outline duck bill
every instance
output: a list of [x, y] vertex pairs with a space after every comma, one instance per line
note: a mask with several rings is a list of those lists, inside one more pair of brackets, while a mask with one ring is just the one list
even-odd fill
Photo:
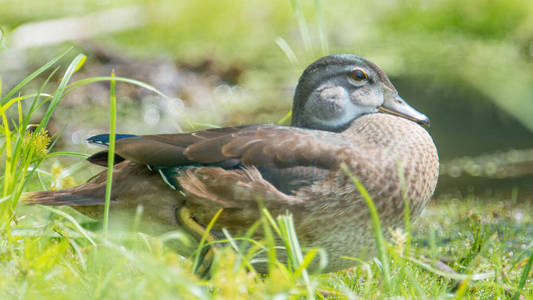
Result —
[[378, 108], [380, 111], [405, 118], [415, 122], [421, 124], [425, 125], [429, 127], [430, 123], [429, 118], [425, 115], [421, 113], [409, 105], [396, 93], [391, 93], [385, 97], [384, 103], [380, 106]]

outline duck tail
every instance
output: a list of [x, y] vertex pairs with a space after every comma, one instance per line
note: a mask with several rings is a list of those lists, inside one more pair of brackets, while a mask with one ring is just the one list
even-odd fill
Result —
[[40, 204], [41, 205], [66, 206], [82, 206], [99, 205], [104, 204], [104, 200], [98, 197], [94, 197], [87, 195], [84, 193], [79, 193], [79, 187], [77, 188], [67, 189], [63, 190], [51, 191], [46, 191], [27, 193], [24, 195], [22, 201], [30, 205]]

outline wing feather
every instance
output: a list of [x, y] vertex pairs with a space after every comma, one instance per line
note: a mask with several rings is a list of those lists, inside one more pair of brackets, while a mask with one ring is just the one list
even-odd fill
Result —
[[[247, 125], [248, 126], [222, 128], [183, 134], [174, 134], [135, 136], [123, 138], [116, 141], [116, 153], [118, 157], [137, 163], [165, 167], [174, 167], [203, 164], [208, 165], [232, 162], [228, 166], [240, 163], [247, 165], [286, 168], [301, 166], [311, 166], [328, 169], [337, 162], [338, 151], [346, 147], [345, 141], [332, 133], [328, 132], [290, 127], [270, 125]], [[105, 153], [101, 152], [92, 160], [102, 165], [105, 161]]]

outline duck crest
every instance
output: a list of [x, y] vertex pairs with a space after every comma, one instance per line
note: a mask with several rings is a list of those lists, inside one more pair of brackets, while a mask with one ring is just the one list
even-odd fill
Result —
[[[275, 216], [289, 211], [293, 214], [297, 234], [303, 247], [321, 247], [329, 253], [329, 263], [325, 271], [334, 271], [353, 266], [352, 262], [341, 256], [359, 256], [365, 248], [374, 249], [369, 212], [360, 192], [340, 166], [344, 163], [370, 193], [385, 228], [402, 225], [404, 195], [408, 200], [413, 218], [419, 215], [430, 199], [436, 186], [439, 166], [436, 148], [428, 132], [416, 122], [427, 123], [429, 119], [402, 100], [385, 73], [370, 61], [354, 55], [333, 55], [319, 60], [308, 67], [301, 76], [294, 97], [292, 126], [255, 124], [212, 129], [190, 133], [152, 135], [118, 135], [116, 141], [111, 211], [134, 215], [138, 205], [143, 205], [145, 217], [163, 225], [164, 230], [183, 228], [193, 223], [205, 226], [219, 210], [223, 209], [212, 230], [217, 237], [225, 229], [234, 235], [242, 234], [260, 218], [259, 202]], [[85, 184], [71, 189], [33, 193], [25, 201], [34, 204], [73, 206], [94, 217], [101, 216], [106, 184], [106, 170]], [[108, 152], [104, 150], [91, 156], [88, 161], [107, 167]], [[88, 139], [91, 143], [107, 146], [109, 135], [100, 135]], [[192, 221], [182, 221], [182, 215], [190, 215]], [[259, 264], [258, 271], [267, 269]]]

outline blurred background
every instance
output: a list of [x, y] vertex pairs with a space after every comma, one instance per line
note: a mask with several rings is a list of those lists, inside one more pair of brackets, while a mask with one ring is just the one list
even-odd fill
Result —
[[[69, 1], [65, 0], [0, 0], [0, 73], [3, 91], [7, 91], [33, 71], [70, 47], [75, 47], [60, 61], [64, 68], [79, 52], [89, 56], [83, 68], [75, 74], [73, 81], [93, 76], [109, 76], [113, 69], [117, 75], [147, 82], [170, 98], [161, 97], [145, 89], [123, 83], [118, 84], [118, 116], [117, 131], [123, 133], [166, 133], [248, 123], [277, 123], [291, 108], [293, 89], [302, 70], [316, 58], [332, 53], [354, 53], [370, 59], [386, 71], [404, 99], [431, 118], [430, 132], [436, 143], [443, 164], [437, 194], [463, 198], [473, 193], [525, 200], [533, 195], [533, 2], [525, 0], [348, 1], [300, 0], [179, 0], [140, 1], [130, 0]], [[52, 135], [62, 134], [55, 149], [92, 153], [96, 151], [85, 144], [86, 137], [108, 131], [109, 82], [100, 82], [78, 89], [66, 97], [58, 107], [48, 129]], [[36, 92], [46, 76], [25, 89], [25, 93]], [[78, 164], [65, 175], [88, 165], [79, 159]], [[59, 82], [62, 71], [52, 77], [52, 82]]]

